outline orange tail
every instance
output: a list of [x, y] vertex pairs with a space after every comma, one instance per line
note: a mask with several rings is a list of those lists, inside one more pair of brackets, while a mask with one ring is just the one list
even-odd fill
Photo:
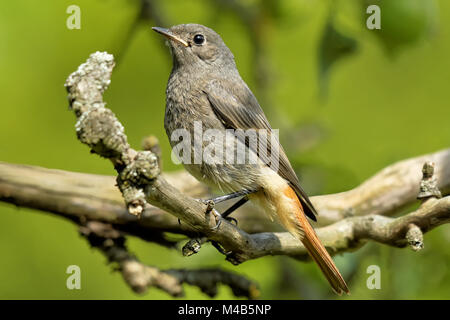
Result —
[[292, 188], [288, 187], [284, 193], [289, 198], [294, 200], [298, 205], [298, 210], [296, 213], [299, 222], [304, 235], [301, 240], [309, 254], [318, 265], [329, 282], [335, 292], [340, 295], [344, 292], [348, 294], [350, 293], [346, 283], [324, 246], [321, 243], [314, 230], [307, 219], [306, 215], [304, 214], [302, 205], [297, 196]]

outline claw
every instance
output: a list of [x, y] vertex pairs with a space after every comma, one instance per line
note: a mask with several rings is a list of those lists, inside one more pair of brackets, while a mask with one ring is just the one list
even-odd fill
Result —
[[222, 220], [226, 220], [230, 222], [230, 223], [234, 223], [236, 227], [238, 224], [238, 220], [232, 217], [222, 217], [224, 216], [220, 214], [215, 210], [213, 209], [212, 211], [214, 214], [216, 218], [216, 226], [215, 226], [211, 229], [215, 230], [219, 228], [222, 222]]
[[222, 225], [222, 220], [224, 219], [229, 221], [237, 226], [238, 225], [238, 221], [234, 218], [230, 217], [225, 217], [223, 216], [214, 209], [215, 205], [215, 204], [214, 200], [210, 199], [208, 200], [204, 200], [200, 199], [199, 201], [200, 201], [207, 205], [206, 211], [206, 215], [207, 214], [211, 212], [215, 215], [216, 221], [216, 225], [211, 229], [216, 230], [220, 227], [221, 223]]
[[213, 227], [212, 226], [212, 230], [217, 230], [220, 226], [222, 222], [221, 220], [218, 220], [217, 224]]
[[216, 230], [220, 227], [220, 226], [222, 222], [222, 218], [223, 219], [221, 214], [219, 213], [214, 209], [212, 209], [213, 214], [215, 215], [216, 221], [216, 226], [215, 226], [211, 229]]
[[232, 217], [226, 217], [225, 219], [229, 221], [231, 222], [229, 223], [233, 223], [233, 221], [236, 227], [238, 224], [238, 220]]

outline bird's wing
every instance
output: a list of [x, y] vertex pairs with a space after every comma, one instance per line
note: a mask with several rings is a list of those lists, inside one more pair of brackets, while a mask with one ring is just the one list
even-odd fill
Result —
[[[228, 80], [221, 79], [209, 82], [205, 87], [204, 91], [214, 112], [222, 122], [226, 128], [235, 129], [267, 129], [268, 133], [267, 145], [269, 150], [264, 159], [264, 154], [259, 153], [252, 145], [248, 146], [262, 159], [264, 163], [268, 164], [270, 151], [271, 139], [270, 135], [271, 127], [264, 113], [252, 92], [242, 80], [237, 82]], [[277, 140], [279, 155], [278, 174], [289, 182], [304, 207], [305, 213], [308, 217], [315, 221], [317, 213], [305, 192], [301, 187], [298, 179], [281, 145]]]

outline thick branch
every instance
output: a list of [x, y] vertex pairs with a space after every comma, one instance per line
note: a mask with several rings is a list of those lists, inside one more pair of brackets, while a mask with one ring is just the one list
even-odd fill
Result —
[[321, 225], [326, 225], [340, 220], [347, 217], [356, 216], [361, 216], [369, 214], [390, 215], [415, 202], [418, 194], [422, 176], [422, 168], [425, 162], [434, 162], [436, 169], [434, 173], [434, 177], [437, 182], [436, 187], [440, 189], [443, 194], [449, 194], [450, 190], [450, 149], [446, 149], [438, 152], [404, 160], [389, 166], [382, 170], [359, 186], [349, 191], [336, 194], [313, 197], [312, 201], [319, 213], [319, 221]]
[[[22, 206], [51, 212], [77, 220], [82, 217], [122, 225], [132, 225], [137, 229], [190, 234], [193, 230], [184, 224], [180, 225], [175, 217], [154, 206], [148, 205], [139, 220], [128, 214], [121, 195], [115, 184], [115, 177], [64, 171], [23, 165], [0, 163], [0, 200]], [[437, 186], [447, 195], [450, 190], [450, 149], [434, 153], [401, 161], [384, 169], [358, 187], [349, 191], [334, 194], [311, 197], [311, 200], [318, 209], [320, 225], [325, 225], [352, 216], [362, 216], [370, 214], [389, 215], [394, 213], [416, 201], [421, 179], [421, 167], [426, 160], [436, 162], [436, 171], [434, 175], [437, 181]], [[263, 213], [252, 206], [245, 206], [235, 214], [239, 221], [239, 227], [249, 233], [276, 230], [277, 226], [268, 220]], [[183, 170], [175, 173], [163, 173], [162, 176], [172, 185], [183, 193], [194, 198], [206, 198], [210, 196], [207, 188]]]

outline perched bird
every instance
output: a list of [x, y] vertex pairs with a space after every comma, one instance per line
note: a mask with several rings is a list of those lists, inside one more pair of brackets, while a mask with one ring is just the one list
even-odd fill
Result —
[[[273, 131], [257, 100], [238, 72], [233, 55], [218, 34], [210, 28], [196, 24], [184, 24], [174, 26], [169, 29], [154, 27], [153, 30], [165, 36], [173, 58], [173, 65], [166, 91], [165, 130], [171, 141], [172, 148], [182, 151], [183, 166], [197, 179], [230, 194], [215, 199], [215, 203], [241, 196], [244, 197], [221, 216], [225, 216], [249, 199], [260, 206], [272, 216], [276, 217], [291, 234], [302, 242], [337, 294], [349, 293], [349, 289], [332, 259], [318, 238], [307, 217], [315, 221], [317, 213], [303, 189], [286, 155], [277, 139], [274, 139]], [[261, 143], [255, 144], [246, 133], [249, 129], [259, 134], [265, 130], [265, 135], [258, 135], [259, 140], [268, 152], [262, 152]], [[236, 161], [242, 149], [247, 151], [247, 158], [255, 161]], [[209, 158], [205, 158], [205, 151], [214, 149]], [[208, 135], [198, 143], [196, 139], [201, 134]]]

